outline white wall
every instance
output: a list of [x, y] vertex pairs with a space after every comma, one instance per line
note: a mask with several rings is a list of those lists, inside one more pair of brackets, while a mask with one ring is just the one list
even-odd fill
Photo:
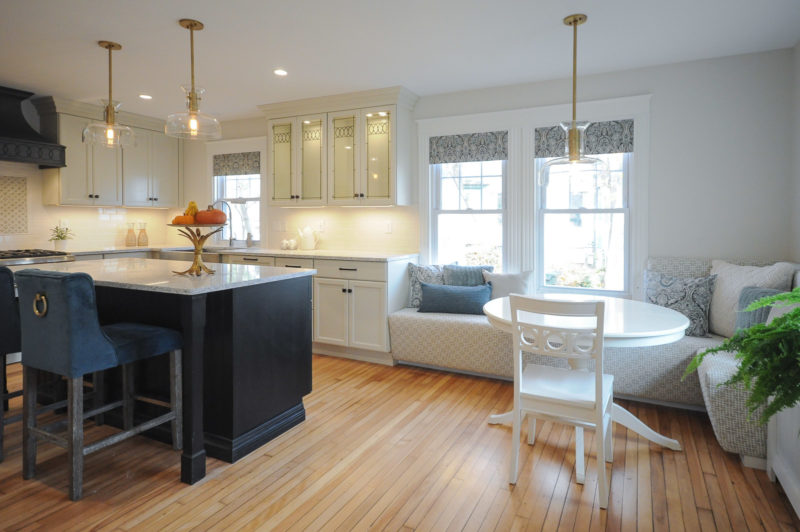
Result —
[[[792, 93], [793, 67], [792, 50], [777, 51], [654, 67], [579, 78], [579, 101], [614, 98], [642, 94], [652, 94], [649, 193], [649, 255], [790, 258], [792, 254], [792, 214], [795, 203], [790, 193], [793, 126], [789, 110], [798, 107]], [[552, 81], [422, 97], [417, 103], [414, 114], [416, 119], [514, 109], [566, 103], [570, 98], [570, 80]]]
[[793, 253], [792, 257], [794, 261], [800, 262], [800, 209], [796, 208], [800, 203], [800, 40], [793, 50], [794, 91], [792, 108], [793, 110], [794, 132], [793, 142], [791, 148], [791, 152], [793, 155], [793, 185], [794, 183], [792, 204], [793, 224], [792, 245]]

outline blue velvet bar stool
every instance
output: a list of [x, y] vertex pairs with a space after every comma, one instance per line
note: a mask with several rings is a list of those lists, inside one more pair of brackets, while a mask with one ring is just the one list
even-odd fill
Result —
[[5, 413], [9, 408], [9, 400], [22, 394], [21, 390], [9, 392], [7, 386], [6, 363], [6, 355], [21, 351], [20, 322], [14, 286], [13, 273], [6, 267], [0, 267], [0, 362], [2, 366], [0, 370], [0, 393], [2, 397], [2, 406], [0, 410], [0, 463], [4, 458], [4, 425], [19, 420], [14, 417], [5, 418]]
[[[180, 449], [182, 441], [181, 426], [182, 411], [181, 398], [181, 355], [182, 339], [179, 332], [167, 328], [135, 323], [122, 323], [100, 326], [97, 311], [93, 279], [88, 274], [33, 270], [28, 269], [15, 273], [18, 289], [22, 339], [23, 388], [23, 478], [29, 479], [35, 476], [37, 441], [44, 440], [68, 449], [69, 495], [72, 500], [81, 499], [84, 456], [164, 423], [172, 423], [173, 448]], [[167, 413], [138, 425], [133, 425], [134, 415], [133, 362], [170, 352], [170, 400]], [[61, 422], [37, 427], [36, 404], [37, 373], [40, 369], [67, 377], [67, 436], [55, 434]], [[83, 412], [83, 375], [122, 366], [123, 380], [123, 399]], [[83, 420], [121, 406], [123, 410], [123, 431], [88, 445], [84, 444]]]

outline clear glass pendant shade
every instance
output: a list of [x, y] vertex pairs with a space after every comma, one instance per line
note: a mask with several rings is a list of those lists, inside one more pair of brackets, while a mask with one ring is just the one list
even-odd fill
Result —
[[565, 172], [571, 175], [582, 174], [589, 174], [604, 176], [608, 174], [608, 165], [600, 159], [585, 155], [585, 132], [590, 123], [586, 121], [569, 121], [559, 123], [565, 133], [565, 156], [548, 160], [542, 167], [539, 174], [539, 185], [547, 186], [550, 181], [550, 174]]
[[165, 134], [169, 136], [186, 139], [209, 140], [219, 139], [222, 135], [221, 127], [217, 119], [209, 115], [197, 111], [197, 104], [204, 92], [204, 88], [196, 87], [193, 95], [191, 86], [182, 85], [182, 88], [186, 94], [187, 110], [183, 112], [173, 113], [168, 116], [165, 125]]
[[[83, 142], [100, 145], [111, 148], [118, 146], [132, 146], [135, 142], [135, 136], [133, 132], [129, 127], [115, 123], [113, 117], [109, 122], [108, 111], [108, 100], [102, 100], [106, 107], [106, 123], [97, 122], [91, 123], [83, 130]], [[121, 103], [114, 101], [111, 104], [114, 114], [119, 110]]]

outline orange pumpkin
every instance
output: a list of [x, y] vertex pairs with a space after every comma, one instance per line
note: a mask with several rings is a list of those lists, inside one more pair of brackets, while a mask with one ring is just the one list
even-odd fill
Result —
[[210, 205], [207, 209], [198, 211], [195, 217], [197, 224], [214, 224], [221, 225], [225, 223], [227, 219], [226, 214], [221, 210], [212, 208]]
[[183, 215], [178, 215], [173, 218], [172, 223], [175, 224], [187, 225], [195, 223], [195, 219], [193, 216]]

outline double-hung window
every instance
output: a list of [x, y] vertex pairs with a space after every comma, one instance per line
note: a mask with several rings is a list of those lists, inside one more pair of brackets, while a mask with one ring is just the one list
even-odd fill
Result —
[[254, 241], [260, 241], [261, 178], [261, 169], [260, 152], [234, 153], [217, 154], [213, 156], [213, 193], [214, 201], [226, 201], [230, 206], [230, 217], [229, 222], [222, 232], [222, 238], [227, 240], [231, 237], [236, 240], [245, 240], [249, 233]]
[[[552, 167], [546, 181], [538, 179], [538, 199], [536, 223], [537, 255], [537, 285], [543, 289], [581, 289], [619, 293], [629, 292], [630, 237], [629, 185], [631, 181], [633, 120], [594, 123], [587, 132], [587, 155], [601, 159], [607, 165], [607, 172], [595, 173], [574, 172], [569, 164]], [[547, 134], [556, 135], [555, 129], [536, 129], [537, 146], [536, 171], [539, 177], [543, 165], [553, 156], [561, 156], [563, 151], [555, 149], [544, 140]]]
[[496, 271], [503, 271], [506, 211], [505, 204], [507, 143], [507, 131], [430, 138], [430, 173], [433, 195], [433, 207], [431, 211], [432, 262], [443, 264], [457, 262], [462, 265], [493, 265]]

